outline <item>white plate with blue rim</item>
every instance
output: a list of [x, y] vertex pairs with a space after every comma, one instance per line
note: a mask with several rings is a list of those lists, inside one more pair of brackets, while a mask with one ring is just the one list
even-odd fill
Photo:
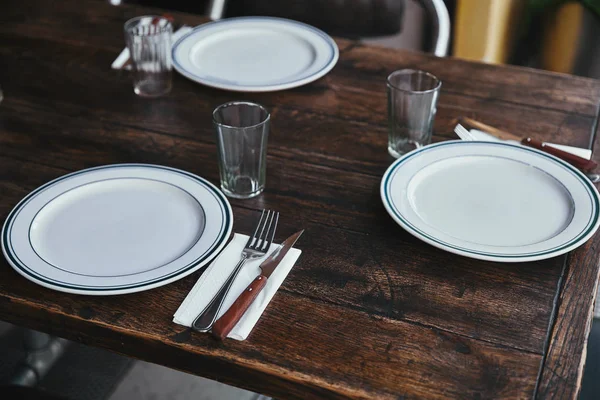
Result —
[[191, 173], [163, 166], [143, 164], [117, 164], [83, 170], [60, 177], [38, 188], [25, 197], [9, 214], [2, 229], [2, 250], [9, 263], [19, 274], [40, 285], [60, 291], [88, 295], [111, 295], [137, 292], [162, 286], [188, 275], [205, 265], [224, 247], [232, 229], [232, 210], [225, 196], [211, 183]]
[[211, 87], [228, 90], [244, 92], [264, 92], [281, 90], [301, 86], [320, 78], [329, 72], [336, 64], [339, 54], [338, 47], [332, 38], [321, 30], [300, 22], [275, 17], [238, 17], [207, 23], [197, 27], [179, 40], [173, 45], [172, 54], [173, 66], [182, 75], [192, 80]]
[[599, 196], [597, 190], [584, 174], [569, 164], [549, 154], [527, 147], [502, 143], [449, 141], [426, 146], [406, 154], [394, 162], [383, 176], [380, 192], [384, 206], [393, 219], [409, 233], [438, 248], [467, 257], [500, 262], [521, 262], [545, 259], [566, 253], [585, 243], [599, 227]]

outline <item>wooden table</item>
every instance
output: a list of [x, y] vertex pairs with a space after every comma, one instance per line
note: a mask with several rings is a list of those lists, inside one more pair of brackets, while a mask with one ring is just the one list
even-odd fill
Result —
[[[32, 189], [65, 173], [101, 164], [135, 162], [156, 163], [184, 169], [219, 182], [210, 114], [215, 106], [231, 99], [247, 99], [260, 102], [272, 111], [272, 132], [269, 144], [267, 190], [258, 199], [232, 202], [237, 232], [248, 232], [260, 208], [273, 208], [282, 212], [279, 240], [301, 227], [308, 229], [298, 245], [306, 250], [246, 342], [218, 342], [205, 334], [193, 333], [171, 322], [172, 315], [201, 272], [164, 287], [139, 294], [108, 297], [86, 297], [55, 292], [35, 285], [16, 274], [3, 259], [0, 268], [0, 319], [278, 397], [306, 399], [311, 398], [575, 398], [579, 390], [599, 270], [600, 235], [567, 256], [531, 263], [501, 264], [464, 258], [437, 249], [417, 240], [396, 225], [384, 210], [379, 197], [380, 178], [391, 161], [387, 153], [385, 76], [397, 68], [418, 68], [432, 72], [444, 81], [435, 125], [435, 141], [452, 139], [452, 119], [463, 114], [513, 132], [522, 132], [549, 141], [585, 147], [594, 144], [600, 98], [600, 81], [521, 68], [492, 66], [373, 47], [339, 39], [340, 63], [323, 79], [298, 89], [265, 94], [242, 94], [209, 89], [175, 75], [172, 94], [152, 101], [134, 96], [127, 72], [110, 70], [111, 63], [123, 46], [122, 24], [128, 17], [149, 13], [150, 9], [110, 6], [104, 1], [57, 0], [4, 0], [0, 17], [0, 83], [6, 97], [0, 106], [0, 215], [3, 220], [12, 207]], [[203, 18], [176, 14], [177, 20], [191, 24], [203, 23]]]

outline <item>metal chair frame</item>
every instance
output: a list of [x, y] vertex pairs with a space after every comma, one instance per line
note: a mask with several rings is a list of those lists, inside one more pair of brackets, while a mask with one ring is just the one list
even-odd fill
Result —
[[[450, 41], [450, 19], [448, 10], [443, 0], [418, 0], [421, 5], [426, 11], [429, 16], [433, 30], [432, 35], [432, 42], [428, 51], [439, 57], [443, 57], [447, 55]], [[224, 17], [227, 0], [210, 0], [205, 14], [212, 20], [218, 20]]]

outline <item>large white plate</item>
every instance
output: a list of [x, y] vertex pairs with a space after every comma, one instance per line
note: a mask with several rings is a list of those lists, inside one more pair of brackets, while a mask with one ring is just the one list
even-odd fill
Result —
[[394, 220], [411, 234], [428, 243], [450, 252], [474, 258], [504, 262], [531, 261], [553, 257], [567, 252], [581, 245], [595, 233], [599, 225], [599, 200], [598, 191], [583, 174], [566, 162], [534, 149], [502, 143], [449, 141], [428, 146], [407, 154], [395, 161], [385, 173], [381, 185], [381, 195], [384, 206]]
[[172, 52], [173, 65], [178, 72], [190, 79], [205, 85], [221, 89], [248, 92], [261, 92], [281, 90], [301, 86], [322, 77], [333, 68], [337, 61], [339, 53], [337, 46], [330, 36], [318, 29], [306, 24], [286, 19], [267, 17], [241, 17], [216, 21], [199, 26], [175, 43]]
[[232, 228], [232, 213], [230, 205], [222, 193], [208, 181], [187, 172], [162, 166], [139, 164], [120, 164], [93, 168], [69, 174], [47, 183], [26, 196], [9, 214], [2, 229], [2, 249], [6, 258], [15, 270], [26, 278], [46, 287], [65, 292], [93, 295], [110, 295], [136, 292], [161, 286], [186, 276], [204, 265], [225, 245]]

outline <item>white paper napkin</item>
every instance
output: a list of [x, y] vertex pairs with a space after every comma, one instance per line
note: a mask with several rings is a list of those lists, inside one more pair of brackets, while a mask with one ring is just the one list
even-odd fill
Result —
[[[132, 66], [128, 66], [123, 68], [123, 66], [130, 56], [129, 48], [125, 48], [113, 62], [111, 66], [112, 69], [122, 69], [130, 70]], [[183, 26], [179, 29], [172, 35], [171, 40], [172, 44], [175, 44], [177, 40], [178, 40], [194, 28], [187, 26]]]
[[[215, 260], [208, 267], [191, 290], [174, 315], [173, 322], [189, 327], [198, 315], [208, 304], [225, 282], [239, 261], [243, 249], [248, 239], [248, 236], [236, 233], [232, 240]], [[268, 279], [265, 286], [237, 324], [228, 335], [229, 338], [240, 340], [246, 339], [280, 286], [301, 254], [301, 250], [292, 247]], [[237, 298], [260, 273], [260, 265], [266, 257], [246, 262], [233, 284], [222, 306], [217, 318], [224, 314]], [[277, 249], [280, 245], [272, 244], [267, 256]]]
[[[578, 156], [586, 159], [590, 160], [592, 156], [592, 150], [569, 146], [550, 143], [545, 142], [544, 144]], [[487, 133], [486, 132], [474, 129], [472, 129], [469, 131], [477, 140], [490, 141], [503, 141], [496, 137]], [[508, 140], [511, 142], [518, 143], [520, 142]]]

